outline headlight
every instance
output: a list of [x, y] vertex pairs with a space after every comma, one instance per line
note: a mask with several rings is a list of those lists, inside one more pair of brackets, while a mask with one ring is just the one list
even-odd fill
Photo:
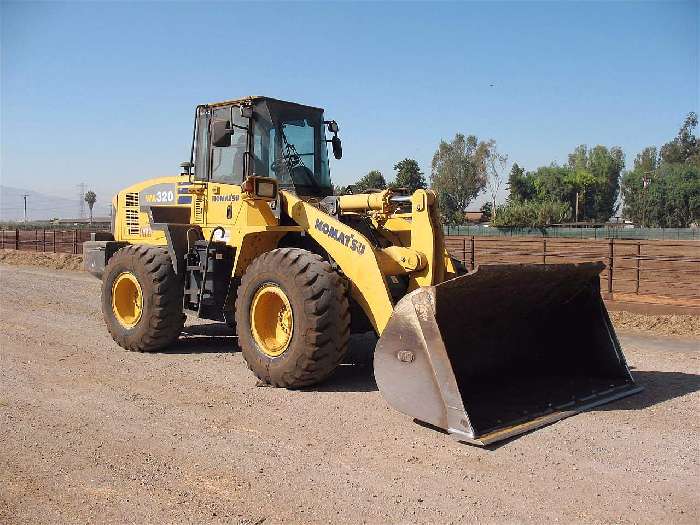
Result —
[[272, 199], [276, 198], [276, 192], [277, 188], [275, 183], [271, 181], [258, 180], [256, 185], [256, 189], [255, 194], [260, 197]]

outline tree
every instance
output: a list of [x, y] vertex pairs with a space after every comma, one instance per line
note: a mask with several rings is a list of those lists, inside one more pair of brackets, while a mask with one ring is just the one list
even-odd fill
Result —
[[607, 221], [618, 210], [616, 205], [619, 194], [619, 183], [621, 171], [624, 167], [624, 155], [621, 149], [616, 147], [609, 148], [599, 145], [589, 150], [586, 145], [579, 145], [569, 157], [568, 167], [574, 172], [569, 176], [571, 186], [574, 191], [574, 208], [576, 209], [576, 199], [580, 213], [575, 213], [575, 219], [581, 218], [601, 222]]
[[575, 211], [573, 219], [603, 222], [608, 220], [617, 210], [620, 174], [624, 166], [624, 155], [621, 149], [616, 147], [609, 148], [599, 145], [590, 149], [584, 145], [579, 145], [569, 156], [567, 165], [561, 166], [555, 164], [539, 168], [533, 172], [524, 173], [523, 169], [514, 164], [509, 177], [510, 200], [531, 201], [529, 200], [565, 202]]
[[657, 169], [658, 165], [658, 157], [657, 148], [653, 146], [646, 148], [636, 156], [634, 163], [634, 171], [650, 173]]
[[90, 217], [89, 216], [90, 224], [92, 224], [93, 217], [93, 207], [96, 202], [97, 198], [95, 192], [90, 190], [85, 193], [84, 198], [85, 202], [88, 204]]
[[431, 186], [437, 193], [444, 222], [448, 224], [461, 224], [465, 221], [464, 212], [468, 205], [485, 187], [489, 156], [495, 149], [495, 141], [479, 141], [476, 136], [470, 135], [466, 137], [459, 132], [451, 142], [441, 141], [432, 159], [431, 180]]
[[517, 163], [513, 163], [508, 179], [509, 197], [510, 200], [530, 200], [536, 196], [536, 189], [535, 189], [532, 177], [527, 177], [524, 168], [521, 168]]
[[492, 203], [488, 201], [481, 206], [480, 211], [484, 216], [490, 219], [492, 218], [493, 210]]
[[694, 134], [694, 129], [698, 124], [698, 119], [696, 113], [692, 112], [687, 115], [679, 131], [677, 137], [662, 146], [660, 152], [661, 161], [665, 163], [687, 163], [696, 164], [700, 162], [700, 139], [696, 138]]
[[500, 154], [494, 146], [488, 157], [486, 183], [491, 197], [492, 211], [494, 218], [497, 212], [496, 199], [503, 182], [503, 173], [505, 170], [507, 162], [507, 155]]
[[377, 170], [371, 170], [362, 179], [352, 186], [353, 193], [361, 193], [371, 189], [385, 189], [387, 186], [386, 182], [381, 172]]
[[700, 165], [693, 165], [685, 163], [663, 163], [654, 171], [633, 170], [624, 175], [622, 184], [624, 203], [623, 215], [643, 227], [684, 228], [700, 221]]
[[413, 159], [405, 158], [394, 165], [394, 169], [397, 173], [395, 181], [390, 186], [393, 188], [404, 189], [411, 193], [415, 192], [418, 189], [425, 188], [426, 186], [424, 175], [421, 171], [417, 162]]
[[647, 147], [636, 156], [633, 170], [626, 173], [622, 180], [622, 192], [624, 204], [623, 216], [644, 227], [687, 227], [700, 221], [700, 140], [693, 134], [698, 122], [696, 114], [691, 112], [686, 118], [676, 137], [662, 146], [657, 154], [656, 146]]

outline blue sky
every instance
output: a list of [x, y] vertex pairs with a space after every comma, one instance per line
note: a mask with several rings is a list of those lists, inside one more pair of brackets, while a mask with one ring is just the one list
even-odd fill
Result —
[[428, 175], [431, 158], [440, 140], [452, 138], [457, 131], [495, 139], [501, 151], [528, 169], [564, 160], [577, 144], [621, 146], [630, 162], [641, 148], [673, 138], [686, 113], [699, 110], [698, 30], [699, 2], [339, 3], [185, 3], [2, 3], [2, 184], [73, 198], [78, 182], [88, 183], [103, 204], [121, 187], [144, 178], [177, 173], [179, 163], [188, 157], [194, 105], [257, 93], [324, 107], [327, 116], [340, 122], [345, 158], [332, 163], [333, 182], [347, 184], [376, 168], [392, 179], [394, 162], [413, 156]]

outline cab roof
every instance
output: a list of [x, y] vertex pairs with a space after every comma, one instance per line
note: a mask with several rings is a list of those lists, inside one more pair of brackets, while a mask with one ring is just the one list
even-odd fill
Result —
[[213, 107], [229, 106], [231, 105], [252, 104], [263, 101], [272, 101], [284, 104], [288, 104], [323, 111], [323, 109], [315, 106], [311, 106], [294, 102], [286, 101], [264, 96], [254, 95], [241, 98], [228, 100], [206, 104], [202, 106]]

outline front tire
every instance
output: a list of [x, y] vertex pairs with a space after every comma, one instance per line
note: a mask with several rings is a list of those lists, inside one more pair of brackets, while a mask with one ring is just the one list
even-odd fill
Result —
[[279, 248], [261, 255], [252, 262], [243, 276], [237, 293], [235, 313], [239, 340], [243, 355], [249, 367], [261, 381], [278, 387], [295, 388], [316, 384], [330, 376], [340, 362], [348, 348], [350, 317], [346, 290], [339, 274], [320, 256], [299, 248]]
[[182, 281], [174, 272], [169, 254], [164, 248], [140, 245], [129, 245], [116, 252], [110, 259], [105, 270], [102, 287], [102, 309], [105, 322], [114, 341], [122, 347], [130, 351], [147, 352], [157, 351], [168, 346], [178, 338], [184, 325], [185, 316], [183, 310], [183, 288]]

